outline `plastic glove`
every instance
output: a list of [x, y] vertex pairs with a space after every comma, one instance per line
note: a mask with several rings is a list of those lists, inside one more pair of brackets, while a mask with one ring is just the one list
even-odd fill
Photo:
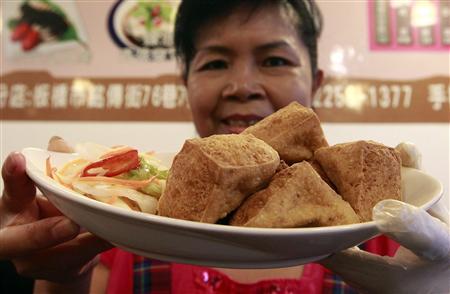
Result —
[[[88, 233], [79, 233], [80, 228], [64, 216], [50, 203], [44, 197], [36, 196], [36, 188], [25, 172], [25, 159], [21, 153], [13, 153], [8, 156], [3, 165], [2, 172], [5, 188], [0, 199], [0, 259], [8, 259], [13, 262], [19, 274], [34, 278], [74, 284], [79, 282], [84, 284], [89, 280], [92, 267], [95, 263], [95, 256], [100, 252], [110, 248], [110, 244]], [[52, 138], [49, 143], [49, 149], [56, 151], [67, 151], [71, 148], [60, 138]]]
[[386, 200], [381, 202], [374, 207], [374, 218], [380, 231], [384, 233], [402, 245], [394, 257], [379, 256], [354, 248], [338, 253], [320, 262], [325, 266], [342, 277], [347, 283], [363, 293], [450, 293], [450, 234], [448, 226], [438, 219], [433, 217], [423, 210], [395, 200]]
[[417, 169], [421, 169], [422, 163], [422, 157], [421, 153], [418, 149], [414, 143], [408, 142], [401, 142], [395, 147], [396, 151], [398, 151], [400, 155], [402, 163], [402, 166], [409, 167]]

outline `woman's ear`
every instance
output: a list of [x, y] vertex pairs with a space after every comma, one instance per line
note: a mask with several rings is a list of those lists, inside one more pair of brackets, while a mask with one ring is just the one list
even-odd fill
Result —
[[324, 73], [321, 69], [317, 69], [313, 80], [312, 91], [312, 97], [314, 97], [317, 91], [321, 86], [323, 82], [324, 78]]

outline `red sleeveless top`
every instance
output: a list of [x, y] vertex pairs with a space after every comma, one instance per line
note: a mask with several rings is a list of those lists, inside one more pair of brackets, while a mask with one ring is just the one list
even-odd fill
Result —
[[[171, 263], [145, 258], [116, 248], [101, 254], [101, 260], [110, 270], [107, 292], [109, 294], [130, 294], [135, 293], [156, 294], [171, 293], [175, 294], [182, 293], [190, 293], [194, 294], [209, 293], [223, 294], [228, 293], [306, 293], [310, 294], [331, 293], [356, 293], [339, 278], [320, 265], [312, 263], [304, 266], [302, 276], [297, 279], [284, 279], [266, 280], [251, 284], [243, 284], [234, 281], [224, 274], [213, 269], [205, 267], [183, 264]], [[393, 256], [399, 245], [384, 236], [380, 236], [367, 242], [361, 247], [367, 251], [381, 255]]]

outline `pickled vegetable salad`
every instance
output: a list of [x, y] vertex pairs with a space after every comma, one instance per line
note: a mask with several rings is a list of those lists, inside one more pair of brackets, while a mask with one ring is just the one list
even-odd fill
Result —
[[136, 149], [126, 146], [111, 148], [92, 143], [86, 143], [75, 146], [79, 157], [69, 162], [59, 169], [53, 168], [51, 164], [51, 158], [47, 158], [47, 175], [67, 187], [88, 197], [123, 208], [155, 214], [158, 200], [162, 194], [165, 187], [168, 172], [151, 153], [139, 153]]

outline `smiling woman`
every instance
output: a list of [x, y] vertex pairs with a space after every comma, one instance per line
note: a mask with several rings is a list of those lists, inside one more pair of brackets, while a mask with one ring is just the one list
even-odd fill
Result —
[[[315, 53], [310, 53], [316, 46], [312, 44], [305, 44], [304, 38], [298, 37], [308, 29], [306, 20], [300, 21], [292, 5], [267, 2], [258, 4], [242, 4], [231, 14], [225, 14], [224, 10], [213, 7], [220, 20], [212, 22], [205, 19], [196, 23], [183, 23], [183, 18], [179, 17], [178, 31], [180, 35], [185, 30], [201, 30], [194, 37], [195, 45], [190, 51], [185, 49], [192, 45], [185, 39], [176, 39], [176, 45], [184, 58], [185, 76], [193, 118], [198, 132], [202, 137], [214, 134], [237, 133], [293, 101], [297, 101], [306, 106], [310, 106], [312, 97], [322, 81], [322, 72], [316, 69]], [[188, 4], [180, 9], [190, 9]], [[309, 29], [313, 31], [315, 27], [310, 25]], [[300, 34], [298, 27], [303, 28]], [[189, 27], [183, 30], [184, 25]]]

